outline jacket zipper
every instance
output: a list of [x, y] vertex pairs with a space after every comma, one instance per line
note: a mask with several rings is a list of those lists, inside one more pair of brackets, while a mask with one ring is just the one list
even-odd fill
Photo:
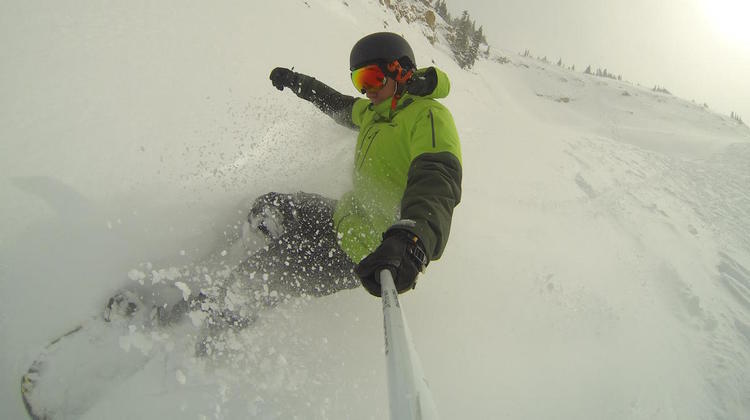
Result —
[[431, 108], [429, 111], [431, 125], [432, 135], [432, 145], [433, 149], [436, 148], [435, 130], [434, 123], [434, 118]]

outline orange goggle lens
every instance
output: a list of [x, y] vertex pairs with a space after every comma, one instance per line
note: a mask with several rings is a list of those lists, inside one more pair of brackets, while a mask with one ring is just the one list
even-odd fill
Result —
[[351, 72], [352, 81], [356, 89], [363, 94], [369, 91], [377, 91], [381, 89], [385, 86], [387, 79], [381, 68], [377, 64], [372, 64], [367, 66], [359, 68]]

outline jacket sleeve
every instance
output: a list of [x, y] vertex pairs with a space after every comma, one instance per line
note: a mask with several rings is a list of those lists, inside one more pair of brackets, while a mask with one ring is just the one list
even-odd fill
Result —
[[311, 102], [332, 118], [338, 123], [349, 128], [358, 128], [352, 121], [352, 110], [357, 98], [339, 93], [339, 92], [314, 78], [297, 72], [298, 77], [296, 86], [291, 89], [297, 96]]
[[451, 115], [445, 108], [430, 108], [418, 122], [411, 140], [412, 156], [416, 156], [412, 161], [408, 172], [406, 188], [401, 201], [401, 218], [414, 221], [407, 229], [419, 237], [430, 260], [439, 259], [448, 241], [454, 208], [460, 203], [461, 197], [462, 166], [459, 140]]
[[434, 154], [423, 154], [412, 162], [408, 176], [407, 187], [401, 202], [401, 217], [416, 222], [408, 229], [420, 238], [430, 261], [439, 259], [448, 241], [454, 208], [459, 204], [461, 197], [462, 166], [454, 155], [448, 152]]

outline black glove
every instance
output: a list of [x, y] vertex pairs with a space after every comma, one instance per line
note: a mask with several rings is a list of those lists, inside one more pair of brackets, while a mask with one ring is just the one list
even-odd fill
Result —
[[406, 230], [391, 228], [383, 236], [383, 240], [380, 246], [356, 265], [355, 270], [366, 290], [374, 296], [381, 297], [381, 288], [379, 275], [381, 270], [387, 269], [391, 272], [397, 291], [402, 293], [415, 288], [417, 274], [421, 273], [429, 262], [421, 242], [417, 236]]
[[297, 87], [299, 80], [299, 74], [292, 71], [286, 68], [278, 67], [273, 69], [270, 75], [270, 79], [274, 87], [283, 92], [284, 87], [292, 88]]
[[432, 93], [435, 89], [437, 85], [437, 73], [433, 67], [430, 67], [424, 70], [420, 69], [406, 82], [406, 91], [412, 95], [421, 96], [426, 96]]

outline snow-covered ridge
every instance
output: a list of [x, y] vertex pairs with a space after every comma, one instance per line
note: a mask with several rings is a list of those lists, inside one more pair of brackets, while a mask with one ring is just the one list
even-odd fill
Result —
[[[443, 18], [437, 10], [439, 4], [430, 0], [406, 0], [400, 1], [380, 0], [381, 4], [392, 12], [399, 22], [403, 20], [410, 25], [416, 25], [420, 27], [424, 36], [436, 47], [450, 50], [450, 40], [455, 38], [458, 28]], [[496, 51], [485, 43], [481, 43], [478, 49], [476, 59], [487, 59], [503, 64], [512, 63], [528, 67], [530, 63], [544, 68], [552, 67], [552, 63], [548, 61], [547, 57], [534, 59], [528, 50], [521, 54], [517, 53], [511, 53], [502, 49]], [[590, 66], [585, 70], [579, 71], [577, 76], [571, 76], [578, 81], [583, 77], [590, 77], [596, 75], [605, 85], [610, 81], [623, 81], [622, 76], [617, 76], [608, 72], [606, 68], [593, 71]], [[727, 117], [721, 118], [741, 127], [747, 128], [740, 116], [733, 112]], [[652, 93], [661, 94], [661, 98], [672, 95], [665, 87], [656, 86], [648, 90]], [[562, 62], [561, 57], [556, 67], [576, 75], [575, 66], [569, 67]], [[709, 112], [708, 104], [697, 105], [693, 99], [691, 104]], [[562, 102], [568, 102], [570, 98], [563, 96], [555, 98]], [[635, 84], [640, 88], [640, 84], [625, 79], [626, 83]], [[388, 24], [384, 21], [384, 30], [388, 30]], [[454, 59], [458, 62], [455, 52], [453, 51]], [[623, 95], [627, 96], [629, 94], [626, 90]], [[516, 60], [515, 55], [521, 56]], [[469, 14], [468, 19], [473, 22]], [[450, 17], [450, 19], [457, 19], [457, 17]]]
[[[287, 92], [277, 92], [267, 79], [273, 66], [293, 67], [353, 96], [347, 63], [350, 46], [364, 34], [386, 29], [403, 34], [414, 47], [419, 65], [437, 65], [451, 77], [452, 93], [443, 102], [452, 111], [463, 143], [464, 197], [456, 212], [448, 249], [402, 302], [442, 418], [612, 419], [683, 418], [744, 418], [750, 409], [750, 231], [750, 133], [747, 128], [684, 100], [626, 83], [572, 72], [503, 50], [496, 51], [511, 61], [480, 60], [470, 72], [459, 69], [445, 42], [430, 43], [424, 25], [401, 19], [376, 0], [301, 0], [297, 1], [175, 5], [50, 6], [17, 1], [7, 13], [0, 45], [11, 57], [0, 71], [0, 91], [5, 92], [0, 127], [0, 168], [0, 335], [2, 372], [0, 418], [23, 418], [23, 407], [17, 397], [19, 378], [47, 340], [100, 310], [105, 299], [124, 282], [189, 282], [189, 272], [208, 254], [221, 255], [238, 228], [251, 197], [270, 190], [319, 192], [336, 198], [348, 188], [354, 135]], [[379, 303], [359, 289], [332, 296], [289, 303], [232, 344], [237, 347], [226, 365], [204, 375], [197, 366], [159, 366], [140, 372], [91, 412], [88, 417], [171, 418], [384, 418], [386, 393]]]

